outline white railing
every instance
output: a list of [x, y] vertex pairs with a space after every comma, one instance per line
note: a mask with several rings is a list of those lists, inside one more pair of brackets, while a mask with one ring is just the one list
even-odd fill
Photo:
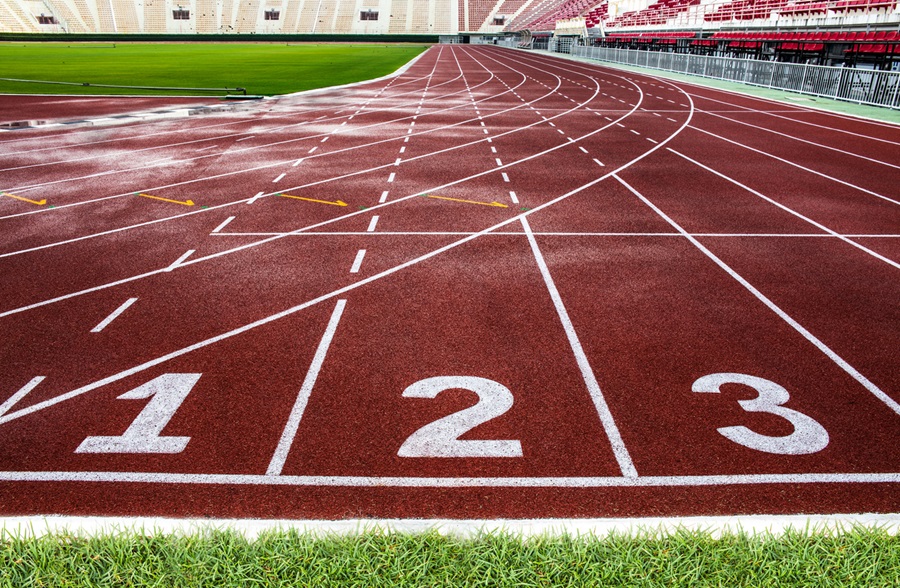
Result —
[[896, 109], [900, 108], [900, 72], [870, 70], [845, 67], [834, 67], [699, 55], [597, 47], [573, 46], [569, 52], [575, 56], [601, 61], [625, 64], [736, 82], [869, 105], [882, 106]]

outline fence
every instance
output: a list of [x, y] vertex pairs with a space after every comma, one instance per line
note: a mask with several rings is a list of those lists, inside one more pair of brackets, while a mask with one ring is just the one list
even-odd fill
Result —
[[602, 61], [632, 65], [795, 92], [863, 104], [888, 107], [894, 109], [900, 108], [900, 72], [870, 70], [844, 67], [835, 67], [687, 54], [595, 47], [573, 46], [566, 52], [575, 56]]

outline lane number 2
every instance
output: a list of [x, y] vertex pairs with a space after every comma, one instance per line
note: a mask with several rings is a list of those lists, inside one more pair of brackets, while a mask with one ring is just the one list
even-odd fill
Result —
[[459, 437], [476, 427], [507, 412], [513, 406], [513, 396], [509, 389], [496, 381], [472, 376], [439, 376], [418, 381], [405, 389], [402, 395], [409, 398], [436, 398], [441, 391], [452, 389], [466, 389], [477, 393], [478, 402], [473, 406], [447, 416], [423, 426], [406, 439], [398, 451], [399, 457], [523, 457], [520, 440], [460, 440]]
[[199, 379], [202, 374], [196, 373], [184, 373], [180, 374], [165, 374], [117, 397], [122, 400], [151, 399], [121, 436], [89, 436], [76, 448], [76, 453], [90, 453], [171, 454], [183, 452], [191, 437], [181, 436], [162, 436], [161, 433]]
[[731, 383], [749, 386], [757, 391], [758, 396], [753, 399], [737, 401], [746, 412], [759, 412], [772, 414], [785, 419], [793, 425], [795, 431], [785, 436], [771, 436], [759, 434], [744, 426], [730, 426], [717, 429], [719, 433], [734, 442], [752, 449], [768, 453], [790, 455], [802, 455], [815, 453], [825, 448], [829, 442], [829, 435], [823, 426], [812, 418], [800, 412], [783, 406], [789, 399], [789, 393], [785, 388], [771, 381], [750, 375], [733, 373], [718, 373], [704, 376], [695, 381], [692, 387], [693, 392], [708, 393], [719, 393], [722, 385]]

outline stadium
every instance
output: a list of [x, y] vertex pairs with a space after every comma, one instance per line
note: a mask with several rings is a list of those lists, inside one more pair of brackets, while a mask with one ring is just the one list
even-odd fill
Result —
[[900, 579], [900, 187], [900, 6], [889, 0], [347, 0], [0, 0], [0, 561], [0, 580], [11, 585], [449, 585], [811, 585], [895, 585]]

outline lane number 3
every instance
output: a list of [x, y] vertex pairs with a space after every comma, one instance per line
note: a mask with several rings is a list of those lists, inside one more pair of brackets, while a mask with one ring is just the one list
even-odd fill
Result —
[[785, 388], [771, 381], [750, 375], [733, 373], [718, 373], [704, 376], [695, 381], [692, 387], [693, 392], [706, 393], [719, 393], [722, 385], [731, 383], [749, 386], [757, 391], [758, 396], [753, 399], [737, 401], [746, 412], [759, 412], [772, 414], [785, 419], [793, 425], [795, 431], [785, 436], [770, 436], [757, 433], [744, 426], [730, 426], [717, 429], [719, 433], [734, 442], [752, 449], [768, 453], [788, 455], [802, 455], [815, 453], [825, 448], [829, 442], [829, 435], [823, 426], [812, 418], [800, 412], [783, 406], [789, 399], [789, 393]]

